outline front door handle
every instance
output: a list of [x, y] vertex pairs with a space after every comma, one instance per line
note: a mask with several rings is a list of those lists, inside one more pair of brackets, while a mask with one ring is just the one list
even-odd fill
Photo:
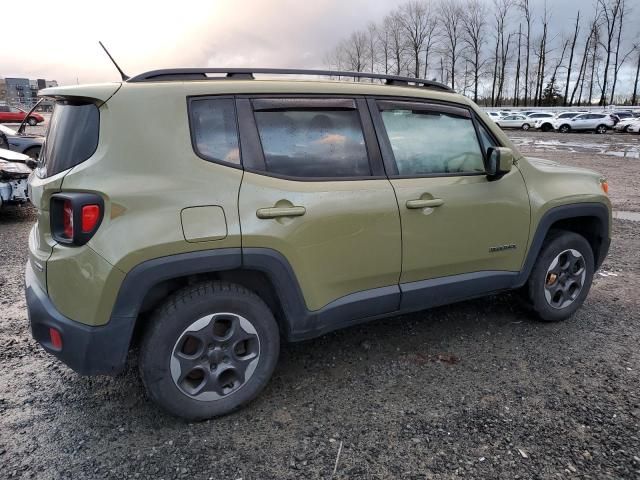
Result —
[[433, 199], [420, 199], [408, 200], [406, 203], [406, 208], [410, 209], [414, 209], [431, 208], [438, 207], [444, 204], [444, 200], [437, 198]]
[[301, 206], [294, 206], [290, 207], [280, 207], [262, 208], [257, 210], [256, 213], [257, 217], [261, 219], [270, 219], [282, 217], [292, 217], [301, 216], [306, 213], [306, 208]]

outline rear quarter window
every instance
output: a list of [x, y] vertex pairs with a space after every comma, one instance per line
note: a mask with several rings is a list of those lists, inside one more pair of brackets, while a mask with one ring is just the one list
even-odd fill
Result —
[[100, 116], [98, 108], [94, 103], [62, 101], [57, 101], [49, 125], [40, 160], [44, 176], [51, 176], [73, 167], [83, 162], [92, 156], [97, 147], [99, 138], [99, 126]]

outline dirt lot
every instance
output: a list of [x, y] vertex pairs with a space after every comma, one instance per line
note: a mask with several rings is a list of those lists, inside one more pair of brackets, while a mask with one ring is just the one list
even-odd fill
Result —
[[[146, 400], [136, 375], [135, 359], [125, 375], [115, 378], [82, 378], [47, 355], [30, 338], [22, 289], [22, 276], [28, 232], [33, 218], [28, 208], [0, 212], [0, 478], [119, 478], [270, 479], [293, 478], [408, 479], [481, 478], [640, 478], [640, 296], [640, 222], [615, 220], [613, 247], [584, 307], [571, 320], [556, 324], [539, 323], [508, 294], [358, 326], [308, 342], [285, 346], [274, 378], [258, 400], [236, 414], [205, 423], [187, 424], [165, 415]], [[528, 153], [599, 170], [610, 178], [615, 208], [639, 212], [640, 159], [587, 151], [586, 143], [637, 142], [637, 138], [587, 135], [564, 136], [516, 132], [512, 134]], [[550, 148], [543, 141], [570, 141], [583, 147], [557, 146]]]

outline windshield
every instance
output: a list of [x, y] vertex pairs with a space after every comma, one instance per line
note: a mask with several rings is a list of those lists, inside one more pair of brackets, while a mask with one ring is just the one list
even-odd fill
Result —
[[10, 135], [13, 136], [17, 135], [17, 132], [14, 130], [1, 124], [0, 125], [0, 132], [2, 132], [6, 135]]

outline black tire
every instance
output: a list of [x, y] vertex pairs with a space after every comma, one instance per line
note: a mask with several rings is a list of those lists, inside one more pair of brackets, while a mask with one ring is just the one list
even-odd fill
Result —
[[527, 123], [525, 123], [522, 125], [522, 129], [525, 130], [525, 131], [530, 129], [530, 125]]
[[37, 119], [34, 117], [29, 117], [27, 120], [28, 125], [32, 126], [36, 126], [38, 123]]
[[595, 132], [598, 134], [602, 134], [606, 133], [607, 129], [606, 125], [601, 125], [603, 124], [596, 126]]
[[[154, 314], [141, 342], [139, 366], [141, 377], [149, 398], [173, 415], [192, 421], [202, 420], [231, 413], [255, 398], [268, 382], [275, 368], [279, 354], [280, 340], [278, 326], [271, 311], [259, 296], [239, 285], [223, 282], [203, 282], [180, 290], [167, 299]], [[201, 375], [203, 380], [194, 380], [204, 386], [210, 378], [223, 390], [229, 386], [222, 385], [221, 377], [230, 371], [235, 371], [237, 357], [236, 348], [239, 342], [231, 347], [212, 344], [207, 340], [193, 352], [184, 352], [184, 348], [191, 339], [187, 338], [188, 329], [212, 314], [228, 317], [238, 317], [249, 322], [258, 341], [257, 363], [245, 382], [235, 373], [232, 390], [215, 399], [197, 399], [184, 391], [191, 386], [179, 387], [177, 383], [195, 382], [190, 378], [193, 371]], [[201, 361], [206, 366], [189, 370], [190, 374], [184, 374], [176, 353], [180, 355], [193, 355], [191, 362]], [[216, 315], [213, 315], [207, 326], [191, 332], [195, 335], [216, 335]], [[222, 319], [229, 324], [228, 345], [234, 340], [238, 326], [233, 320]], [[179, 366], [178, 380], [174, 381], [172, 366], [175, 360]], [[226, 357], [212, 360], [213, 346]], [[218, 395], [215, 391], [206, 390], [195, 396]], [[249, 369], [245, 366], [243, 377]], [[216, 337], [222, 343], [225, 339]], [[209, 362], [219, 362], [217, 366]]]
[[554, 130], [553, 129], [552, 125], [548, 123], [544, 123], [540, 128], [542, 132], [548, 132], [552, 130]]
[[38, 160], [40, 152], [41, 152], [41, 147], [31, 147], [24, 151], [24, 154], [30, 157], [35, 160]]
[[[594, 256], [590, 245], [585, 238], [573, 232], [561, 231], [550, 232], [543, 245], [529, 278], [527, 287], [530, 301], [533, 308], [542, 321], [560, 321], [568, 318], [581, 306], [589, 291], [594, 273]], [[580, 254], [584, 271], [584, 276], [580, 283], [580, 289], [571, 293], [576, 297], [572, 299], [568, 292], [563, 292], [558, 302], [567, 295], [565, 302], [552, 306], [554, 296], [550, 299], [553, 289], [553, 284], [557, 283], [556, 290], [563, 290], [563, 285], [573, 281], [574, 277], [567, 273], [560, 273], [554, 278], [555, 272], [561, 265], [551, 268], [556, 258], [562, 259], [567, 251], [574, 251]], [[570, 253], [569, 263], [575, 258], [573, 253]], [[570, 283], [567, 289], [570, 293], [574, 283]], [[565, 305], [566, 300], [571, 302]]]
[[562, 133], [569, 133], [569, 132], [571, 129], [569, 125], [563, 124], [565, 125], [561, 125], [558, 130]]
[[629, 125], [626, 125], [623, 129], [623, 133], [629, 133]]

